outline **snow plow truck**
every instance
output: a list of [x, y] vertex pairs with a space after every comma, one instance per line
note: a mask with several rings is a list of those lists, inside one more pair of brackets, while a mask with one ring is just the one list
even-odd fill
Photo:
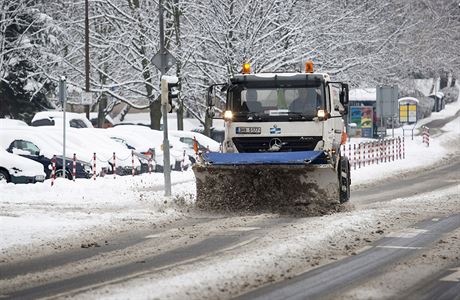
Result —
[[196, 179], [197, 195], [196, 203], [199, 207], [222, 210], [265, 210], [312, 211], [319, 214], [350, 200], [350, 167], [347, 158], [341, 155], [340, 151], [347, 138], [344, 126], [344, 117], [348, 111], [348, 84], [331, 81], [329, 74], [314, 72], [311, 60], [305, 64], [305, 72], [279, 73], [250, 73], [250, 64], [244, 64], [242, 73], [234, 75], [227, 83], [211, 85], [208, 90], [207, 102], [209, 114], [214, 115], [218, 89], [224, 94], [225, 106], [222, 113], [225, 123], [225, 139], [222, 146], [222, 152], [200, 153], [198, 162], [193, 166]]

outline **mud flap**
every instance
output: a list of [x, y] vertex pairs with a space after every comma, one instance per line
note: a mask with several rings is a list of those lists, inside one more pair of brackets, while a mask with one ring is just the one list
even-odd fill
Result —
[[197, 205], [202, 208], [215, 210], [236, 211], [261, 211], [302, 212], [311, 215], [320, 215], [328, 212], [340, 202], [340, 193], [338, 175], [331, 164], [277, 165], [224, 165], [196, 164], [193, 168], [195, 174], [197, 189]]

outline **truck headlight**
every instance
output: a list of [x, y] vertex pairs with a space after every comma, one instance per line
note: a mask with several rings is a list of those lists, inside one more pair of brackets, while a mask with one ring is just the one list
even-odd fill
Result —
[[224, 119], [227, 121], [231, 121], [233, 119], [233, 115], [232, 111], [227, 110], [227, 111], [224, 112]]
[[325, 110], [318, 110], [317, 115], [318, 118], [320, 118], [324, 119], [326, 117], [326, 113]]

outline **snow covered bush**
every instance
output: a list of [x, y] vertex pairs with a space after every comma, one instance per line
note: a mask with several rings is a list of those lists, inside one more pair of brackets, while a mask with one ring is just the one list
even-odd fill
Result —
[[441, 90], [442, 93], [444, 93], [444, 97], [446, 103], [451, 103], [457, 101], [457, 100], [459, 96], [459, 90], [457, 86], [452, 86], [454, 87], [447, 87]]

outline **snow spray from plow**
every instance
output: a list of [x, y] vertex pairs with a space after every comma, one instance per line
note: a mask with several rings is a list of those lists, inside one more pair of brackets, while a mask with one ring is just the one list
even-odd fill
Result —
[[[206, 153], [201, 156], [206, 163], [197, 164], [193, 166], [197, 184], [197, 205], [201, 208], [224, 211], [271, 211], [291, 213], [306, 215], [321, 215], [337, 209], [339, 196], [339, 190], [337, 186], [337, 176], [333, 165], [324, 163], [327, 158], [323, 151], [303, 151], [299, 152], [269, 153]], [[330, 199], [337, 199], [335, 202]]]

